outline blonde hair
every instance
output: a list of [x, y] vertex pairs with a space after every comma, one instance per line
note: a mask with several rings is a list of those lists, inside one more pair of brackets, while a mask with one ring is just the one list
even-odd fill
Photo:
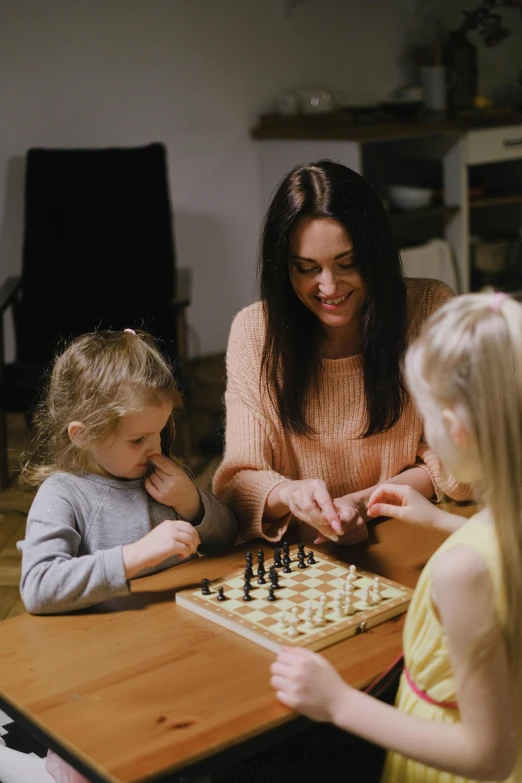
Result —
[[[123, 416], [141, 411], [145, 407], [168, 402], [173, 408], [162, 437], [162, 449], [169, 457], [174, 436], [173, 410], [181, 406], [181, 398], [172, 370], [158, 349], [153, 338], [145, 332], [100, 331], [77, 337], [55, 361], [47, 386], [34, 418], [33, 438], [27, 452], [22, 456], [21, 482], [26, 488], [37, 487], [54, 472], [80, 473], [91, 469], [90, 446], [115, 433]], [[72, 443], [68, 433], [68, 424], [78, 420], [84, 424], [84, 448], [79, 448]]]
[[522, 563], [522, 306], [508, 296], [486, 292], [461, 296], [449, 301], [427, 320], [419, 338], [408, 350], [406, 358], [406, 379], [415, 396], [433, 398], [441, 407], [462, 404], [476, 440], [481, 472], [480, 490], [482, 499], [492, 514], [499, 543], [503, 579], [508, 605], [507, 641], [512, 671], [516, 685], [518, 716], [522, 718]]

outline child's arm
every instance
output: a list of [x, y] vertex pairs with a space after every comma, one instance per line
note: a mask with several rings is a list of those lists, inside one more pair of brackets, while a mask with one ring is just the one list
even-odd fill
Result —
[[155, 471], [145, 482], [146, 491], [158, 502], [174, 509], [179, 516], [193, 525], [200, 538], [203, 552], [227, 546], [233, 545], [237, 536], [237, 522], [231, 510], [210, 493], [197, 489], [188, 475], [178, 465], [159, 453], [151, 458], [156, 467]]
[[369, 498], [367, 513], [370, 518], [383, 516], [395, 518], [412, 524], [430, 527], [449, 533], [453, 532], [465, 523], [467, 519], [444, 511], [428, 500], [412, 487], [408, 485], [388, 483], [377, 486]]
[[327, 661], [319, 655], [303, 649], [285, 649], [272, 666], [272, 684], [282, 702], [316, 720], [327, 721], [421, 763], [465, 777], [480, 780], [504, 780], [512, 770], [518, 747], [513, 679], [510, 674], [506, 644], [496, 616], [493, 591], [488, 572], [482, 560], [471, 548], [460, 546], [441, 554], [433, 563], [434, 599], [447, 636], [452, 666], [454, 671], [461, 722], [456, 724], [426, 720], [406, 714], [346, 685]]

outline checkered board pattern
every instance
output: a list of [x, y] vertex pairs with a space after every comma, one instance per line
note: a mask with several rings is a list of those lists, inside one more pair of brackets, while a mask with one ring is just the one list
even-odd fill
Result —
[[[237, 571], [210, 584], [210, 595], [203, 595], [200, 588], [181, 591], [176, 594], [176, 601], [179, 605], [229, 629], [277, 653], [284, 646], [301, 646], [313, 650], [319, 650], [358, 633], [406, 611], [414, 591], [380, 576], [381, 602], [375, 605], [361, 604], [361, 588], [369, 586], [371, 592], [375, 575], [366, 571], [357, 570], [353, 596], [354, 614], [337, 618], [332, 610], [332, 600], [337, 590], [344, 588], [349, 570], [348, 565], [330, 556], [314, 551], [315, 565], [307, 565], [306, 569], [298, 570], [297, 551], [296, 547], [290, 550], [292, 573], [284, 574], [282, 568], [278, 569], [280, 589], [275, 590], [277, 600], [271, 602], [267, 600], [269, 586], [268, 571], [274, 559], [266, 559], [265, 564], [267, 585], [257, 585], [257, 575], [251, 580], [253, 601], [243, 602], [244, 568]], [[288, 631], [281, 627], [279, 619], [283, 612], [290, 613], [293, 607], [299, 607], [301, 617], [307, 601], [317, 602], [324, 594], [327, 599], [325, 625], [309, 629], [303, 621], [297, 628], [299, 635], [293, 639], [287, 636]], [[218, 589], [221, 585], [227, 601], [217, 602]], [[257, 565], [254, 560], [253, 569], [257, 574]]]

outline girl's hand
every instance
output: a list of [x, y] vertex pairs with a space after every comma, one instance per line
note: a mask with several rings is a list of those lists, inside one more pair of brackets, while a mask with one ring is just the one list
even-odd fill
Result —
[[437, 515], [443, 513], [427, 499], [409, 485], [391, 484], [382, 484], [373, 491], [369, 499], [367, 512], [369, 517], [387, 516], [415, 524], [429, 526], [437, 526]]
[[150, 458], [155, 467], [154, 471], [145, 481], [145, 489], [157, 502], [175, 509], [178, 514], [184, 519], [192, 522], [197, 516], [200, 511], [201, 501], [199, 493], [192, 481], [182, 469], [169, 459], [161, 454], [155, 454]]
[[324, 481], [319, 479], [307, 479], [301, 480], [289, 481], [276, 487], [279, 492], [281, 501], [287, 506], [292, 515], [317, 529], [326, 539], [337, 541], [342, 531], [340, 519]]
[[126, 578], [129, 579], [136, 575], [146, 568], [154, 567], [174, 555], [186, 559], [196, 552], [200, 542], [199, 534], [189, 522], [180, 520], [165, 520], [154, 528], [146, 535], [135, 543], [123, 546], [123, 558]]
[[[365, 504], [354, 494], [350, 494], [333, 500], [333, 504], [339, 515], [343, 532], [339, 539], [338, 543], [342, 545], [347, 545], [359, 543], [367, 539], [368, 535], [366, 524], [367, 520], [367, 516]], [[321, 536], [314, 540], [315, 544], [323, 543], [326, 539]]]
[[328, 661], [320, 655], [303, 648], [283, 648], [276, 660], [271, 666], [271, 685], [276, 691], [276, 696], [282, 703], [316, 721], [333, 721], [339, 702], [346, 698], [349, 688]]

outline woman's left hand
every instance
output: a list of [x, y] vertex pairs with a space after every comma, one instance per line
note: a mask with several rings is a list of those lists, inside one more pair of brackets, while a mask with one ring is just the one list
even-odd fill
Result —
[[[368, 519], [364, 502], [354, 493], [343, 496], [344, 497], [334, 499], [333, 504], [339, 515], [343, 531], [337, 543], [344, 545], [354, 544], [362, 542], [368, 537], [368, 533], [366, 523]], [[321, 536], [314, 540], [315, 544], [324, 543], [327, 539]]]
[[276, 691], [276, 696], [282, 703], [316, 721], [332, 721], [337, 704], [346, 694], [348, 687], [330, 663], [322, 656], [303, 648], [283, 648], [276, 660], [271, 666], [271, 685]]
[[145, 481], [145, 490], [158, 502], [172, 508], [185, 520], [191, 522], [197, 517], [200, 511], [201, 501], [199, 493], [189, 476], [185, 473], [183, 469], [162, 454], [154, 454], [150, 460], [155, 467], [154, 471]]

